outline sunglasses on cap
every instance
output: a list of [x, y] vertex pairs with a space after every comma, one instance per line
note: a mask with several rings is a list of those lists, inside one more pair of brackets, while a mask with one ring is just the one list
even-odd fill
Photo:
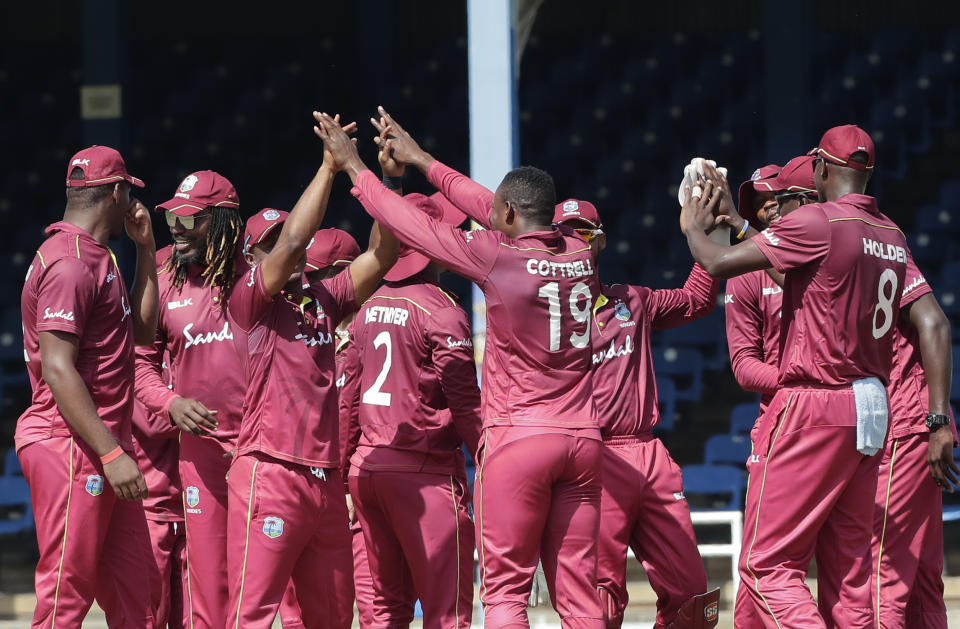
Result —
[[211, 215], [211, 211], [207, 210], [188, 216], [180, 216], [169, 210], [165, 210], [165, 217], [167, 225], [172, 229], [178, 221], [185, 230], [191, 230], [194, 228], [195, 224], [198, 219], [201, 220]]
[[599, 229], [580, 228], [576, 228], [575, 231], [588, 243], [593, 241], [597, 237], [604, 234], [603, 230]]

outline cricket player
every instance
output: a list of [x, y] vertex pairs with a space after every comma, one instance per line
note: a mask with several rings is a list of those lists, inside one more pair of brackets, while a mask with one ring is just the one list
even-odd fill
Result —
[[[660, 420], [650, 337], [653, 331], [672, 328], [707, 315], [715, 308], [719, 283], [696, 264], [682, 289], [654, 290], [641, 286], [603, 284], [594, 304], [592, 337], [594, 394], [603, 438], [601, 512], [599, 533], [597, 587], [608, 628], [620, 628], [628, 599], [626, 584], [626, 559], [628, 546], [633, 548], [658, 596], [657, 627], [688, 628], [714, 627], [718, 616], [719, 589], [706, 594], [707, 579], [695, 537], [689, 506], [684, 498], [681, 473], [663, 443], [650, 433]], [[590, 245], [594, 262], [606, 244], [606, 234], [595, 204], [570, 198], [556, 206], [553, 222], [574, 228]]]
[[[225, 578], [227, 567], [226, 523], [228, 455], [235, 447], [242, 414], [241, 407], [246, 385], [236, 360], [233, 331], [226, 313], [226, 296], [237, 275], [237, 250], [243, 227], [237, 193], [232, 183], [220, 174], [206, 169], [186, 175], [171, 199], [156, 207], [163, 212], [173, 240], [172, 255], [158, 268], [161, 307], [154, 346], [137, 351], [137, 395], [149, 412], [168, 418], [180, 431], [180, 470], [188, 571], [187, 598], [189, 625], [194, 629], [223, 629], [227, 614], [228, 592]], [[170, 387], [162, 378], [163, 355], [170, 354]]]
[[[177, 629], [189, 626], [188, 607], [185, 603], [186, 587], [186, 556], [182, 494], [178, 468], [179, 438], [180, 430], [165, 416], [150, 413], [139, 400], [134, 399], [132, 433], [137, 463], [142, 471], [150, 496], [142, 501], [153, 554], [160, 580], [160, 596], [156, 614], [156, 626]], [[173, 252], [169, 246], [158, 251], [156, 259], [158, 268], [162, 268]], [[169, 379], [169, 360], [166, 356], [163, 363], [163, 380]]]
[[[693, 189], [681, 213], [681, 225], [695, 259], [715, 277], [730, 277], [772, 266], [785, 274], [779, 388], [755, 430], [740, 571], [765, 627], [868, 627], [876, 622], [869, 585], [871, 536], [877, 469], [886, 432], [887, 400], [881, 385], [888, 382], [893, 350], [893, 334], [909, 256], [902, 231], [878, 210], [875, 199], [863, 194], [874, 165], [874, 147], [869, 135], [854, 125], [827, 130], [815, 151], [814, 178], [820, 203], [805, 205], [742, 244], [723, 250], [707, 240], [704, 230], [716, 220], [713, 214], [721, 196], [712, 182]], [[814, 551], [818, 557], [820, 609], [803, 582]]]
[[947, 628], [942, 580], [943, 562], [942, 488], [952, 490], [960, 473], [952, 457], [957, 435], [949, 403], [951, 371], [951, 328], [924, 276], [910, 263], [902, 291], [900, 317], [894, 331], [894, 360], [888, 391], [890, 399], [890, 430], [879, 468], [873, 536], [874, 573], [871, 580], [876, 596], [878, 625], [889, 629], [916, 628]]
[[[374, 588], [374, 626], [406, 626], [412, 621], [417, 597], [422, 603], [424, 628], [469, 627], [472, 618], [474, 527], [469, 515], [463, 443], [475, 454], [481, 431], [480, 398], [469, 321], [457, 299], [439, 285], [440, 267], [416, 251], [403, 246], [397, 264], [385, 275], [386, 284], [378, 289], [361, 308], [353, 325], [353, 338], [358, 350], [360, 403], [354, 417], [362, 432], [351, 462], [349, 489], [362, 527]], [[429, 217], [455, 227], [467, 217], [438, 194], [428, 197], [417, 193], [405, 197]]]
[[470, 216], [490, 215], [489, 223], [496, 229], [465, 232], [424, 215], [412, 203], [386, 189], [364, 165], [344, 135], [338, 133], [336, 155], [354, 183], [353, 191], [368, 211], [404, 243], [440, 265], [475, 282], [484, 292], [487, 303], [488, 331], [483, 368], [482, 411], [484, 431], [480, 448], [475, 508], [481, 567], [481, 598], [485, 606], [485, 627], [528, 627], [526, 608], [537, 561], [541, 558], [552, 600], [564, 627], [603, 627], [603, 618], [596, 589], [596, 544], [600, 499], [599, 467], [601, 442], [593, 396], [590, 359], [591, 307], [600, 290], [589, 247], [571, 228], [551, 226], [556, 195], [551, 177], [537, 168], [525, 167], [508, 172], [495, 194], [433, 159], [381, 108], [387, 127], [377, 140], [399, 163], [416, 165], [447, 198]]
[[[28, 269], [21, 300], [26, 362], [32, 389], [32, 402], [16, 422], [15, 445], [31, 492], [40, 556], [35, 575], [36, 606], [32, 627], [79, 628], [96, 597], [112, 627], [153, 627], [160, 585], [152, 560], [149, 536], [141, 500], [149, 493], [134, 458], [132, 436], [134, 343], [152, 343], [157, 315], [156, 251], [148, 210], [131, 195], [131, 186], [143, 187], [143, 181], [128, 174], [122, 156], [112, 148], [94, 145], [72, 156], [66, 171], [66, 206], [62, 221], [52, 224]], [[120, 237], [124, 228], [136, 245], [137, 274], [129, 295], [107, 240]]]
[[369, 248], [348, 266], [349, 271], [302, 289], [305, 251], [323, 217], [337, 166], [329, 148], [327, 121], [340, 132], [339, 122], [315, 112], [315, 133], [324, 140], [324, 162], [290, 214], [267, 208], [248, 219], [244, 239], [244, 257], [251, 268], [236, 282], [229, 299], [229, 315], [247, 385], [241, 429], [228, 480], [228, 575], [230, 598], [229, 628], [270, 628], [289, 580], [293, 578], [305, 627], [349, 627], [352, 619], [352, 553], [345, 494], [339, 472], [338, 408], [335, 384], [334, 331], [338, 323], [369, 296], [396, 258], [397, 240], [374, 225]]
[[[355, 314], [349, 314], [336, 328], [336, 351], [335, 355], [336, 375], [336, 386], [338, 391], [339, 437], [340, 470], [346, 493], [353, 551], [353, 585], [361, 629], [372, 626], [374, 593], [362, 531], [349, 493], [348, 478], [350, 452], [354, 450], [359, 439], [359, 425], [351, 434], [350, 419], [351, 411], [359, 402], [357, 377], [359, 362], [350, 331]], [[334, 277], [344, 271], [361, 253], [360, 247], [349, 233], [334, 227], [317, 231], [307, 248], [304, 276], [306, 280], [305, 289], [311, 284]], [[350, 596], [346, 591], [342, 596]]]

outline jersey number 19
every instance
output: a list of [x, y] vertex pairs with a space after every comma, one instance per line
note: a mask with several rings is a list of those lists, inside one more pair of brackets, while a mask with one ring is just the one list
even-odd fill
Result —
[[[582, 282], [578, 282], [571, 291], [568, 300], [569, 312], [576, 323], [586, 323], [584, 332], [580, 334], [572, 332], [569, 337], [571, 345], [575, 348], [584, 348], [588, 346], [590, 339], [590, 328], [589, 323], [592, 304], [592, 295], [588, 286]], [[561, 331], [562, 309], [559, 282], [550, 282], [540, 287], [538, 297], [547, 299], [550, 317], [549, 322], [549, 351], [556, 351], [560, 349], [561, 341]], [[585, 306], [581, 307], [580, 302], [582, 297], [585, 301]]]

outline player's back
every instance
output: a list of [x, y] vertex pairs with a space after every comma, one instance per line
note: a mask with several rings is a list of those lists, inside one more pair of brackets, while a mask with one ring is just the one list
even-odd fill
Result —
[[486, 232], [499, 239], [496, 261], [481, 286], [487, 299], [487, 329], [482, 384], [484, 424], [558, 426], [570, 428], [597, 427], [597, 422], [592, 393], [590, 344], [592, 304], [600, 289], [589, 246], [569, 228], [561, 226], [550, 230], [527, 233], [513, 239], [499, 232]]
[[438, 343], [462, 349], [463, 356], [472, 367], [472, 343], [465, 313], [452, 296], [435, 284], [416, 280], [388, 283], [378, 289], [362, 306], [353, 324], [352, 334], [359, 353], [360, 372], [359, 377], [360, 397], [359, 420], [362, 431], [360, 447], [384, 447], [425, 453], [439, 451], [449, 453], [458, 450], [462, 443], [451, 420], [451, 407], [457, 401], [448, 400], [441, 383], [440, 366], [434, 363], [434, 350]]
[[804, 206], [764, 232], [774, 251], [777, 247], [778, 231], [795, 216], [820, 222], [826, 231], [822, 257], [787, 272], [784, 300], [781, 346], [781, 383], [807, 382], [841, 387], [861, 378], [876, 377], [886, 383], [889, 377], [894, 332], [909, 254], [903, 232], [877, 209], [875, 198], [849, 193], [836, 201]]

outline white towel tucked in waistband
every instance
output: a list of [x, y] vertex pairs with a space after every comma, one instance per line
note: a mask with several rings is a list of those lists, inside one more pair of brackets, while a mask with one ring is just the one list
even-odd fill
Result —
[[888, 406], [886, 390], [880, 380], [874, 377], [853, 381], [853, 387], [857, 416], [857, 451], [870, 457], [883, 449], [888, 427]]

